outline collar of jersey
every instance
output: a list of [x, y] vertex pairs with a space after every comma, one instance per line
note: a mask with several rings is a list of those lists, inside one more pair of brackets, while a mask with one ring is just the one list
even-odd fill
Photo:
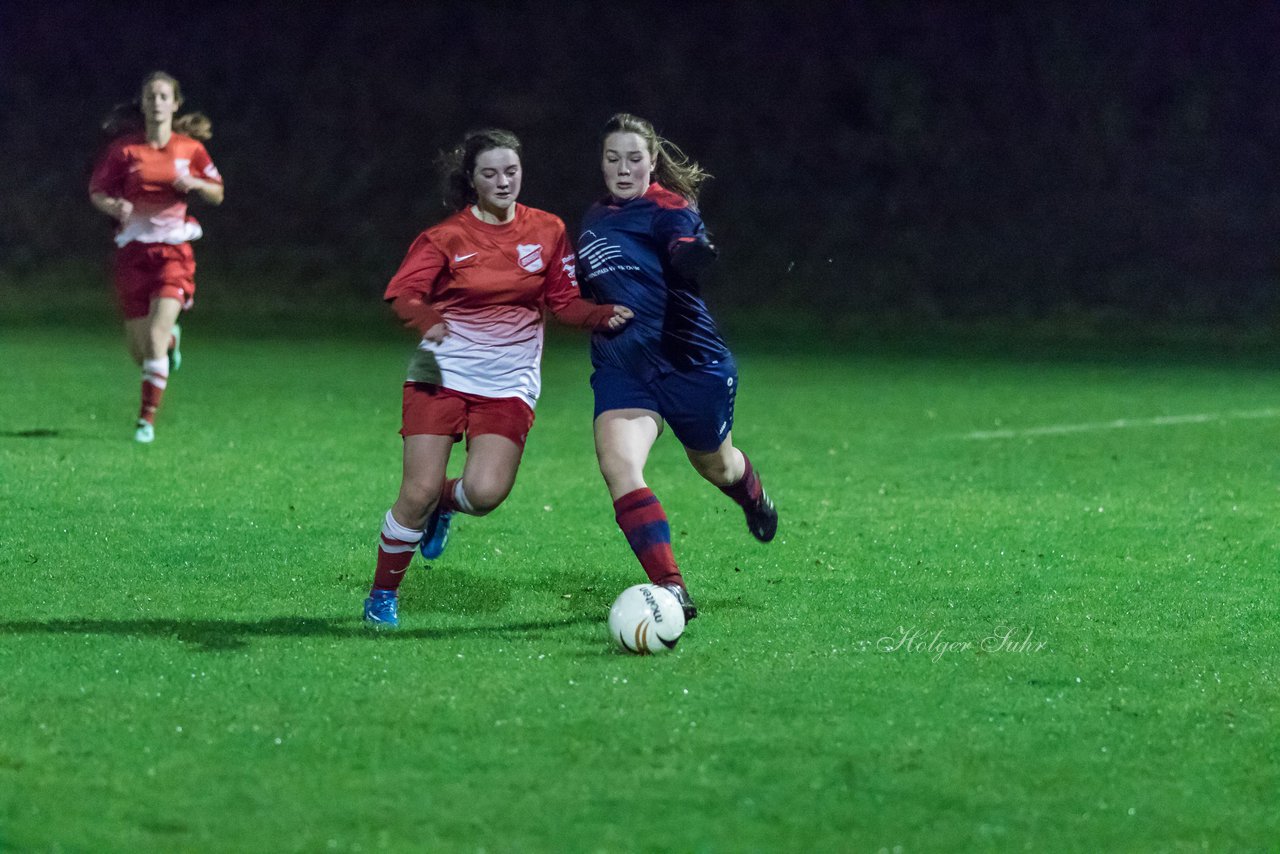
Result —
[[525, 205], [516, 203], [514, 216], [510, 222], [499, 224], [488, 223], [478, 219], [471, 210], [470, 204], [459, 213], [469, 229], [473, 228], [486, 232], [502, 232], [514, 226], [522, 220], [525, 210]]

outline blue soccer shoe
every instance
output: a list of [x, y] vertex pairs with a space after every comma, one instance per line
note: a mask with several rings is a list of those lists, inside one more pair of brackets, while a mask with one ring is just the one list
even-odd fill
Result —
[[420, 544], [420, 552], [425, 559], [432, 560], [439, 558], [445, 550], [449, 539], [450, 523], [453, 515], [452, 511], [442, 512], [437, 509], [431, 515], [425, 528], [423, 538]]
[[393, 629], [399, 627], [398, 610], [398, 595], [396, 591], [374, 589], [364, 603], [363, 618], [365, 622], [375, 628], [382, 629]]

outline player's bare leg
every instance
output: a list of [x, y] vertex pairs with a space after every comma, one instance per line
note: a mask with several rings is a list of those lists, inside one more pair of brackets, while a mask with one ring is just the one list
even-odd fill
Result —
[[607, 410], [594, 421], [594, 437], [598, 463], [612, 499], [616, 501], [623, 496], [638, 489], [645, 488], [644, 469], [650, 450], [663, 429], [663, 420], [659, 414], [650, 410], [638, 409]]
[[513, 487], [523, 452], [519, 444], [504, 436], [495, 434], [481, 434], [470, 437], [470, 445], [461, 478], [454, 482], [453, 492], [446, 500], [446, 504], [468, 515], [483, 516], [495, 509], [506, 499]]
[[616, 521], [652, 583], [662, 585], [671, 591], [681, 603], [687, 621], [697, 616], [697, 608], [690, 597], [672, 551], [669, 525], [664, 508], [644, 481], [644, 467], [651, 448], [663, 429], [663, 420], [657, 412], [637, 408], [606, 411], [596, 418], [594, 428], [595, 444], [599, 465], [614, 504]]
[[400, 491], [395, 503], [385, 516], [381, 528], [374, 579], [369, 596], [364, 603], [364, 621], [377, 628], [398, 628], [398, 589], [414, 553], [423, 537], [423, 526], [439, 501], [441, 487], [453, 444], [452, 436], [430, 435], [411, 435], [404, 438], [402, 478]]
[[462, 476], [445, 482], [439, 505], [426, 524], [421, 549], [423, 556], [428, 559], [436, 559], [442, 555], [448, 543], [453, 514], [460, 512], [467, 515], [482, 516], [492, 511], [504, 501], [513, 487], [523, 451], [521, 446], [507, 437], [496, 434], [477, 434], [469, 437], [469, 446]]
[[764, 490], [759, 477], [747, 456], [733, 445], [731, 431], [718, 448], [708, 453], [686, 448], [686, 453], [692, 465], [703, 477], [731, 498], [743, 508], [749, 529], [753, 536], [762, 542], [770, 542], [776, 534], [778, 515], [772, 501]]
[[167, 352], [175, 323], [182, 310], [182, 303], [175, 298], [161, 297], [151, 301], [150, 313], [145, 317], [125, 320], [126, 335], [132, 359], [142, 368], [141, 403], [135, 434], [136, 441], [147, 443], [153, 441], [155, 419], [169, 376], [169, 364]]
[[439, 501], [441, 490], [454, 442], [452, 436], [425, 434], [405, 436], [403, 446], [402, 480], [399, 494], [390, 511], [398, 524], [420, 531]]

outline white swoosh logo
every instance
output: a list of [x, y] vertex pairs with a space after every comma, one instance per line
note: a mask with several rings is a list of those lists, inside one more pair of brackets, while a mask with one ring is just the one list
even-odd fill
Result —
[[454, 263], [459, 263], [466, 260], [476, 256], [479, 253], [471, 253], [467, 255], [455, 255], [453, 259]]

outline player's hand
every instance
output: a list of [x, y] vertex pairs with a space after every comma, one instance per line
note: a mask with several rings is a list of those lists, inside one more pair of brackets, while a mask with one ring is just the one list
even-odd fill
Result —
[[181, 174], [170, 184], [176, 190], [185, 194], [195, 193], [202, 201], [214, 206], [220, 205], [224, 197], [224, 192], [221, 184], [204, 180], [187, 174]]
[[180, 192], [188, 193], [196, 189], [204, 189], [209, 186], [209, 182], [203, 181], [193, 175], [178, 175], [178, 179], [174, 179], [173, 188]]
[[423, 334], [424, 339], [434, 344], [440, 344], [448, 335], [448, 327], [446, 322], [440, 322], [427, 329]]
[[607, 322], [609, 330], [615, 331], [625, 326], [630, 319], [634, 317], [634, 313], [630, 308], [620, 305], [613, 306], [613, 315]]

